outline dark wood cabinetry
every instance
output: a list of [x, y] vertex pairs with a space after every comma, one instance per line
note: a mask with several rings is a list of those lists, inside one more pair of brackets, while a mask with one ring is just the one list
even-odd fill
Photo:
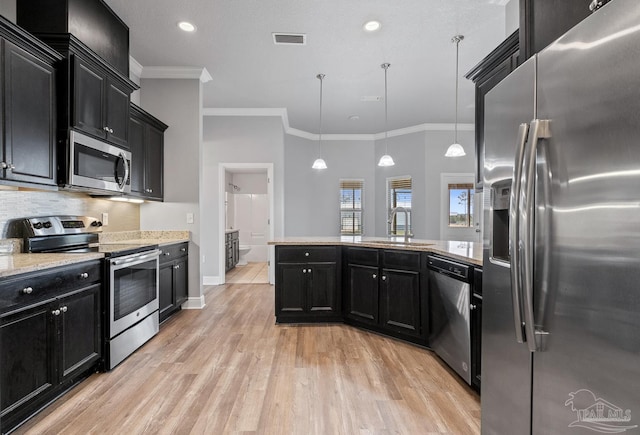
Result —
[[169, 127], [134, 104], [130, 105], [129, 133], [129, 144], [132, 155], [131, 190], [131, 195], [153, 200], [163, 200], [164, 139], [164, 131]]
[[181, 305], [188, 299], [188, 242], [184, 242], [168, 245], [161, 247], [162, 252], [160, 257], [159, 276], [159, 321], [161, 322], [165, 320], [173, 314], [181, 309]]
[[519, 60], [519, 34], [517, 30], [511, 35], [500, 45], [464, 76], [475, 83], [476, 88], [475, 93], [475, 137], [476, 159], [476, 188], [481, 190], [483, 182], [484, 154], [484, 102], [486, 94], [518, 66]]
[[346, 248], [345, 306], [346, 310], [345, 319], [348, 323], [366, 327], [423, 344], [426, 343], [427, 330], [426, 282], [422, 279], [421, 256], [419, 252], [387, 250], [380, 250], [372, 248], [350, 248]]
[[293, 322], [305, 322], [342, 320], [340, 285], [340, 262], [339, 248], [334, 246], [304, 246], [300, 247], [284, 246], [276, 246], [276, 292], [275, 297], [276, 313], [276, 321], [280, 323]]
[[230, 231], [225, 233], [225, 271], [228, 271], [235, 267], [239, 261], [239, 231]]
[[471, 383], [475, 390], [480, 392], [481, 386], [481, 360], [482, 338], [482, 269], [476, 267], [474, 270], [474, 277], [473, 290], [471, 300], [471, 309], [470, 313], [471, 317]]
[[0, 59], [0, 85], [2, 89], [3, 98], [0, 104], [0, 114], [3, 119], [0, 123], [0, 182], [4, 184], [50, 186], [56, 186], [55, 86], [55, 76], [54, 63], [61, 59], [60, 55], [7, 21], [0, 16], [0, 45], [3, 55]]
[[89, 262], [78, 265], [52, 269], [48, 271], [21, 275], [0, 282], [0, 291], [3, 296], [3, 303], [0, 309], [1, 382], [0, 386], [1, 418], [3, 431], [9, 430], [23, 421], [69, 387], [97, 368], [101, 355], [101, 262]]

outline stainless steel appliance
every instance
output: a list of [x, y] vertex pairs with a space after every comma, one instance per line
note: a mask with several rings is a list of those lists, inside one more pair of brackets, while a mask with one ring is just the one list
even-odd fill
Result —
[[640, 267], [640, 88], [640, 8], [635, 0], [612, 0], [506, 78], [486, 95], [484, 184], [490, 207], [485, 209], [482, 350], [482, 434], [554, 434], [639, 433], [640, 416], [640, 287], [636, 278]]
[[71, 130], [69, 134], [69, 144], [68, 153], [62, 160], [63, 166], [59, 172], [62, 178], [59, 183], [64, 189], [100, 193], [130, 193], [131, 189], [130, 179], [131, 161], [131, 153], [102, 141], [85, 135], [76, 131]]
[[428, 256], [429, 281], [430, 331], [429, 343], [434, 352], [440, 357], [469, 384], [471, 384], [470, 310], [470, 300], [472, 271], [472, 267], [445, 259], [432, 256]]
[[25, 251], [34, 253], [55, 252], [73, 253], [86, 252], [102, 252], [105, 256], [103, 310], [105, 314], [104, 325], [104, 348], [105, 368], [109, 371], [159, 332], [159, 259], [160, 251], [156, 245], [116, 244], [98, 244], [102, 224], [98, 219], [84, 216], [44, 216], [22, 219], [16, 222], [22, 229]]

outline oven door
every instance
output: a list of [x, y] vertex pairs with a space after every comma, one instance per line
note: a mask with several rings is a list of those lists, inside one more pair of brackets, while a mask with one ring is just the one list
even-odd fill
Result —
[[109, 335], [109, 339], [114, 337], [159, 309], [158, 297], [159, 281], [159, 249], [115, 258], [109, 260]]
[[75, 189], [129, 193], [131, 189], [130, 180], [130, 173], [131, 153], [101, 141], [84, 135], [75, 131], [70, 131], [69, 173], [68, 188]]

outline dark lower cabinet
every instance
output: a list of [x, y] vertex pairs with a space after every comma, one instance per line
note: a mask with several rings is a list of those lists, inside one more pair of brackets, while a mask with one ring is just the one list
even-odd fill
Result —
[[347, 310], [346, 317], [366, 323], [377, 324], [379, 320], [379, 281], [378, 277], [379, 273], [377, 266], [373, 266], [353, 264], [347, 264], [347, 272], [348, 282], [346, 287], [347, 303], [346, 302]]
[[380, 299], [381, 323], [383, 327], [405, 334], [420, 336], [421, 334], [420, 300], [421, 296], [420, 281], [420, 271], [407, 271], [383, 269], [381, 278], [382, 282]]
[[482, 338], [482, 268], [474, 268], [474, 280], [473, 291], [471, 299], [470, 313], [471, 317], [471, 383], [475, 391], [480, 392], [481, 386], [481, 360]]
[[298, 322], [337, 321], [342, 319], [341, 305], [339, 288], [340, 264], [339, 247], [302, 247], [276, 246], [276, 289], [275, 293], [276, 319], [277, 323]]
[[225, 271], [229, 271], [236, 266], [239, 260], [239, 230], [226, 232], [225, 237], [225, 251], [226, 255], [225, 262]]
[[0, 83], [2, 98], [0, 102], [0, 141], [0, 170], [0, 183], [23, 185], [55, 186], [57, 181], [56, 173], [55, 86], [55, 76], [54, 63], [62, 57], [32, 37], [0, 17], [0, 48], [4, 54], [0, 57]]
[[12, 297], [10, 306], [0, 307], [0, 367], [0, 417], [3, 433], [14, 428], [97, 368], [101, 358], [101, 298], [100, 267], [98, 262], [84, 266], [55, 268], [50, 271], [20, 276], [0, 282], [0, 292]]
[[188, 299], [188, 242], [183, 242], [161, 247], [162, 253], [161, 252], [159, 271], [159, 321], [162, 322], [181, 309], [181, 305]]

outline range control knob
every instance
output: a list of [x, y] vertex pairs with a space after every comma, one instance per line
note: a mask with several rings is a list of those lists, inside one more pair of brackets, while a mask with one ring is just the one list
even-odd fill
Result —
[[50, 221], [47, 221], [43, 223], [43, 227], [47, 229], [50, 228], [51, 228], [52, 225]]
[[93, 221], [91, 224], [91, 226], [96, 227], [101, 227], [103, 225], [101, 221]]
[[33, 228], [38, 230], [42, 228], [43, 226], [44, 225], [40, 222], [37, 222], [33, 224]]

